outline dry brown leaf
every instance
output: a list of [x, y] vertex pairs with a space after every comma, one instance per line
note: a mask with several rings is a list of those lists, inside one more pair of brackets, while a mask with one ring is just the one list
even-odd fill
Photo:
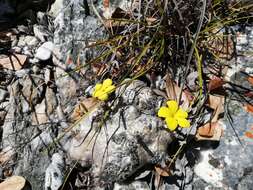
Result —
[[253, 92], [248, 92], [244, 94], [246, 97], [253, 98]]
[[103, 0], [103, 4], [104, 8], [109, 8], [110, 2], [109, 0]]
[[253, 114], [253, 105], [248, 104], [244, 106], [245, 110], [248, 112]]
[[20, 176], [11, 176], [13, 177], [8, 178], [4, 181], [1, 183], [0, 184], [0, 189], [3, 190], [23, 190], [28, 189], [30, 188], [26, 188], [26, 179]]
[[248, 78], [248, 82], [252, 84], [253, 86], [253, 76], [249, 76]]
[[246, 131], [244, 135], [249, 138], [252, 139], [253, 139], [253, 133], [250, 131]]
[[27, 56], [19, 54], [15, 54], [8, 57], [4, 58], [2, 58], [0, 60], [0, 69], [1, 67], [11, 70], [18, 70], [22, 69], [25, 63], [26, 63], [27, 57]]
[[209, 95], [209, 98], [208, 103], [209, 107], [213, 109], [214, 111], [214, 115], [211, 121], [214, 122], [216, 122], [218, 119], [220, 113], [224, 112], [224, 96], [219, 96]]
[[157, 22], [157, 19], [153, 17], [147, 17], [146, 20], [148, 24], [149, 25], [153, 24], [156, 20]]
[[218, 124], [217, 122], [212, 122], [214, 123], [207, 123], [203, 126], [199, 127], [197, 132], [200, 136], [205, 137], [213, 137], [215, 129], [216, 128]]
[[[199, 141], [203, 140], [214, 141], [220, 141], [220, 139], [223, 133], [223, 130], [220, 124], [218, 122], [214, 124], [211, 124], [211, 130], [209, 130], [209, 126], [206, 127], [206, 128], [199, 131], [199, 129], [196, 135], [196, 140]], [[202, 132], [202, 134], [198, 133], [201, 132]], [[210, 133], [208, 132], [211, 131]], [[203, 135], [205, 136], [200, 136]], [[210, 136], [207, 136], [208, 135]]]
[[[180, 96], [181, 90], [181, 89], [171, 78], [167, 73], [166, 80], [166, 84], [165, 89], [166, 87], [166, 93], [169, 100], [178, 100]], [[191, 99], [193, 99], [193, 95], [190, 95], [191, 93], [187, 91], [187, 94], [184, 90], [182, 93], [182, 95], [180, 101], [180, 105], [184, 110], [188, 110], [190, 103]]]
[[96, 99], [91, 97], [92, 98], [87, 98], [83, 100], [79, 103], [76, 106], [72, 115], [71, 114], [71, 119], [72, 121], [76, 121], [80, 119], [84, 114], [90, 111], [96, 106], [100, 103], [100, 101]]
[[163, 168], [160, 166], [155, 166], [155, 170], [159, 175], [164, 177], [171, 176], [171, 172], [170, 172], [169, 168]]
[[221, 88], [223, 86], [225, 82], [223, 81], [224, 80], [218, 77], [215, 77], [211, 79], [208, 85], [208, 88], [209, 92], [216, 89]]

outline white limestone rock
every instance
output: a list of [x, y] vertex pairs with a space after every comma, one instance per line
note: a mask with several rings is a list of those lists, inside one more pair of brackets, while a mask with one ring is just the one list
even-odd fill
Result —
[[54, 46], [53, 42], [49, 42], [51, 41], [47, 42], [46, 42], [41, 45], [37, 50], [35, 56], [37, 58], [40, 60], [45, 61], [51, 58], [54, 47]]

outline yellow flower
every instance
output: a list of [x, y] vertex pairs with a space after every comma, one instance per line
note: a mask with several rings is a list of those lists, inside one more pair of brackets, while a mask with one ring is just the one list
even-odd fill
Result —
[[104, 80], [102, 84], [100, 83], [96, 84], [95, 87], [94, 91], [92, 95], [94, 97], [99, 99], [100, 100], [104, 101], [108, 99], [110, 93], [112, 93], [115, 89], [116, 88], [115, 85], [112, 84], [112, 80], [111, 79], [107, 79], [105, 80]]
[[188, 113], [178, 106], [177, 102], [175, 101], [167, 101], [167, 106], [169, 107], [161, 107], [158, 112], [158, 116], [164, 118], [168, 128], [172, 131], [173, 131], [177, 128], [178, 124], [180, 127], [186, 128], [190, 127], [190, 122], [188, 119], [187, 121]]

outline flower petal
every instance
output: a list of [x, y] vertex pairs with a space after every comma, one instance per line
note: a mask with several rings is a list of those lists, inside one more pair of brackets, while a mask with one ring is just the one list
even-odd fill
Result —
[[104, 89], [104, 92], [109, 93], [113, 92], [116, 88], [115, 85], [110, 85], [112, 86], [108, 86], [108, 87]]
[[175, 115], [176, 118], [185, 118], [185, 120], [188, 116], [188, 113], [181, 108], [179, 108]]
[[190, 127], [190, 121], [186, 119], [182, 118], [177, 118], [178, 123], [180, 127], [186, 128]]
[[103, 89], [104, 89], [112, 85], [112, 80], [111, 79], [107, 79], [103, 81]]
[[167, 104], [169, 109], [172, 114], [175, 114], [177, 112], [178, 108], [178, 103], [176, 101], [172, 100], [173, 101], [167, 101]]
[[95, 86], [95, 91], [100, 90], [102, 88], [102, 84], [101, 83], [97, 83]]
[[98, 97], [103, 95], [105, 93], [103, 91], [99, 90], [97, 92], [96, 90], [93, 94], [93, 97]]
[[171, 117], [167, 117], [165, 121], [166, 121], [167, 127], [171, 130], [169, 131], [173, 131], [177, 128], [178, 124], [177, 120], [175, 118]]
[[166, 107], [161, 107], [158, 112], [158, 116], [161, 117], [165, 118], [168, 117], [172, 117], [171, 111]]
[[107, 93], [103, 93], [97, 98], [100, 100], [104, 101], [108, 99], [108, 94]]

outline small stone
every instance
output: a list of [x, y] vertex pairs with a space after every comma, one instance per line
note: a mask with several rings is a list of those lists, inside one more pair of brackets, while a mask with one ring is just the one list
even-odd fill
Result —
[[56, 0], [51, 6], [51, 8], [49, 12], [52, 16], [56, 17], [64, 7], [63, 4], [63, 0]]
[[0, 102], [4, 101], [8, 94], [9, 93], [5, 90], [0, 88]]
[[45, 175], [45, 189], [57, 190], [60, 189], [60, 188], [64, 181], [63, 178], [64, 178], [63, 174], [65, 165], [63, 158], [59, 153], [54, 153], [52, 157], [52, 161], [51, 163], [46, 170]]
[[42, 42], [45, 42], [46, 40], [46, 35], [48, 35], [43, 32], [43, 26], [38, 25], [34, 25], [33, 28], [34, 35]]
[[21, 36], [19, 39], [17, 46], [21, 47], [28, 46], [36, 46], [38, 43], [38, 41], [36, 37], [32, 36]]
[[30, 51], [28, 47], [26, 47], [28, 46], [24, 47], [22, 53], [27, 56], [29, 57], [33, 57], [33, 55]]
[[[32, 68], [33, 73], [35, 74], [39, 74], [41, 69], [40, 69], [38, 65], [35, 64]], [[37, 61], [36, 63], [38, 63]]]
[[21, 53], [22, 49], [20, 47], [16, 46], [14, 47], [12, 47], [11, 50], [12, 51], [16, 53]]
[[35, 64], [39, 63], [39, 59], [35, 58], [31, 58], [30, 60], [29, 58], [29, 62], [33, 64]]
[[52, 53], [54, 46], [55, 45], [51, 42], [46, 42], [44, 43], [38, 48], [36, 53], [35, 56], [37, 58], [40, 60], [45, 61], [49, 59], [50, 59], [51, 55], [52, 57]]
[[21, 69], [23, 70], [19, 70], [15, 72], [16, 77], [21, 78], [22, 78], [29, 73], [29, 70], [27, 69]]

